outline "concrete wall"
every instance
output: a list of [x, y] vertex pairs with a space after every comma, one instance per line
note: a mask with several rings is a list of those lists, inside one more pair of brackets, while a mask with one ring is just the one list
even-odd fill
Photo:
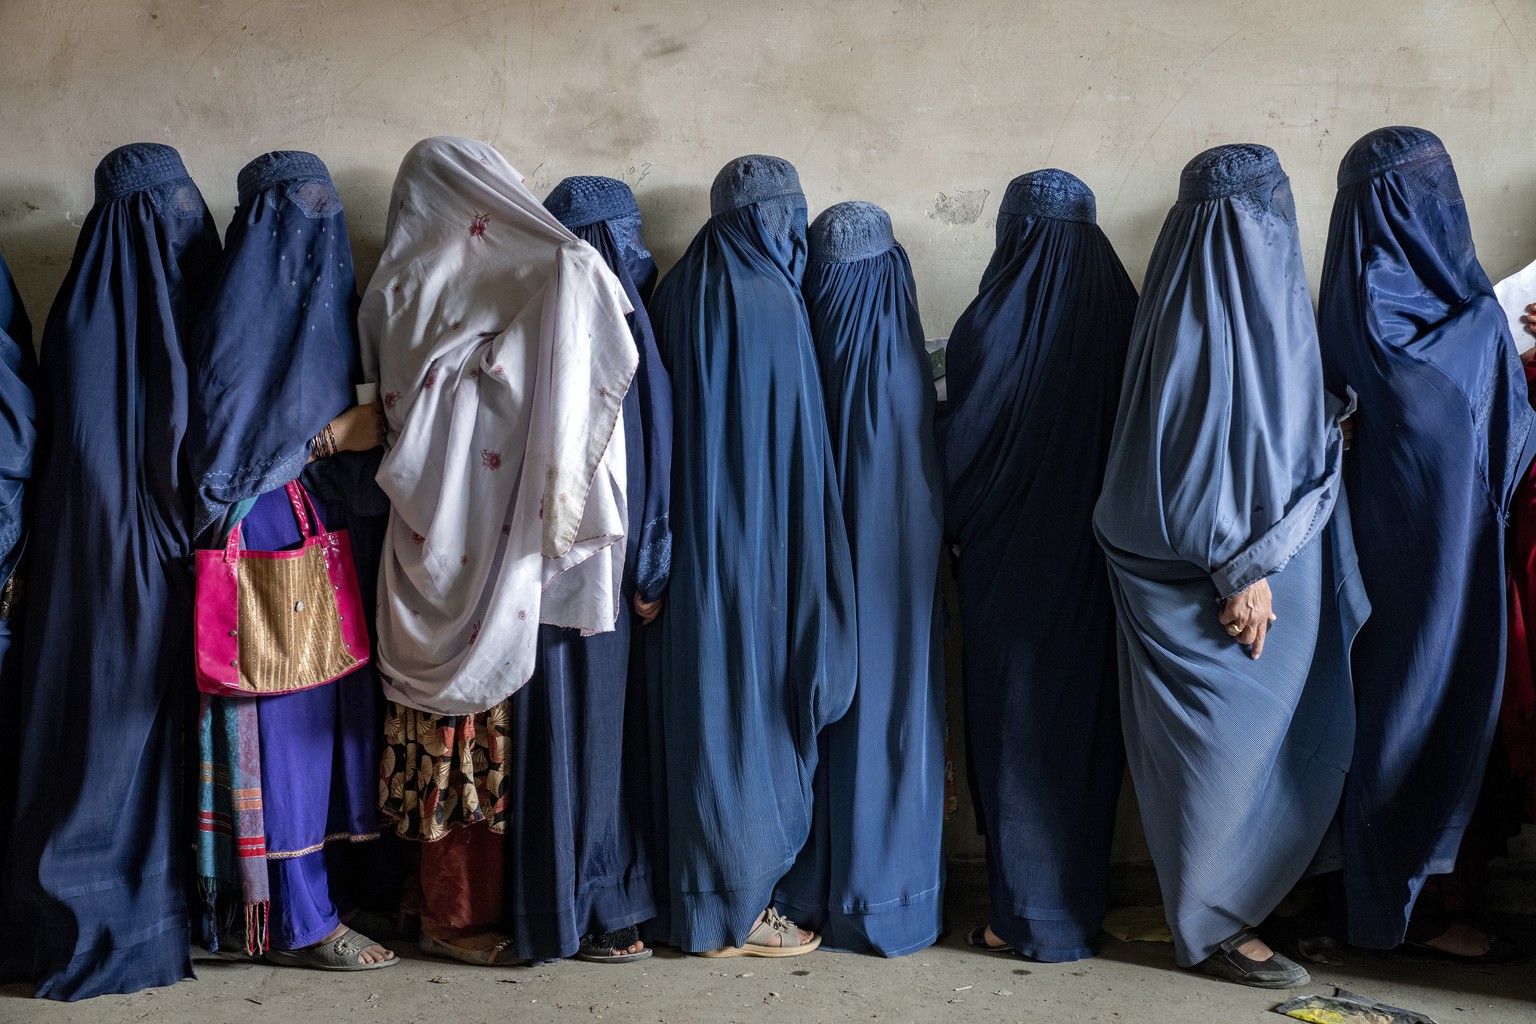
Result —
[[1101, 222], [1138, 280], [1186, 159], [1214, 143], [1255, 140], [1276, 147], [1292, 176], [1309, 267], [1318, 272], [1337, 160], [1361, 133], [1384, 124], [1418, 124], [1441, 134], [1457, 161], [1484, 263], [1496, 278], [1536, 256], [1536, 164], [1530, 143], [1536, 80], [1536, 5], [1526, 0], [1227, 0], [945, 0], [832, 0], [820, 3], [660, 0], [3, 0], [0, 4], [0, 249], [16, 270], [30, 308], [39, 320], [64, 271], [78, 222], [91, 203], [91, 168], [111, 146], [144, 139], [178, 146], [221, 223], [234, 205], [234, 175], [250, 156], [276, 147], [318, 152], [337, 175], [365, 279], [379, 249], [387, 191], [403, 151], [423, 135], [460, 132], [496, 143], [540, 195], [572, 172], [618, 175], [635, 186], [662, 265], [677, 255], [707, 214], [707, 184], [724, 161], [749, 151], [778, 153], [798, 164], [812, 208], [863, 197], [887, 206], [912, 257], [931, 336], [945, 333], [972, 293], [991, 246], [995, 207], [1012, 175], [1050, 164], [1076, 172], [1098, 192]]
[[[379, 252], [387, 195], [400, 155], [421, 136], [457, 132], [493, 141], [542, 195], [565, 174], [613, 174], [635, 187], [658, 260], [666, 267], [708, 214], [707, 184], [724, 161], [748, 151], [781, 154], [798, 164], [813, 210], [853, 197], [884, 204], [912, 257], [930, 336], [944, 335], [970, 297], [991, 248], [996, 205], [1011, 176], [1045, 165], [1071, 169], [1098, 191], [1100, 221], [1138, 280], [1187, 158], [1212, 144], [1254, 140], [1277, 148], [1293, 179], [1308, 267], [1318, 273], [1338, 159], [1361, 133], [1384, 124], [1417, 124], [1439, 132], [1456, 158], [1483, 262], [1495, 280], [1536, 256], [1536, 162], [1530, 142], [1536, 105], [1536, 5], [1526, 0], [1290, 0], [1139, 0], [760, 3], [741, 0], [325, 0], [5, 0], [0, 5], [0, 245], [39, 324], [67, 265], [79, 223], [90, 205], [92, 166], [112, 146], [143, 139], [176, 145], [222, 225], [235, 202], [235, 173], [253, 155], [275, 148], [309, 148], [329, 162], [346, 205], [363, 281]], [[956, 853], [979, 853], [965, 810], [951, 826]], [[1129, 814], [1118, 852], [1123, 861], [1145, 856]]]

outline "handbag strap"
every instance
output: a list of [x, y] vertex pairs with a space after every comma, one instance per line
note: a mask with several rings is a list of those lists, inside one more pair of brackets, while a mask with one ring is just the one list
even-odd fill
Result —
[[309, 518], [313, 518], [314, 534], [323, 541], [329, 534], [309, 493], [296, 479], [286, 485], [286, 490], [299, 527], [302, 539], [307, 541], [311, 535]]
[[[314, 524], [314, 533], [322, 540], [327, 539], [329, 535], [308, 491], [296, 481], [287, 484], [285, 489], [301, 535], [301, 541], [308, 541], [311, 536], [311, 516]], [[238, 554], [242, 523], [237, 523], [228, 536], [225, 547], [223, 560], [227, 563], [232, 563], [238, 560]]]

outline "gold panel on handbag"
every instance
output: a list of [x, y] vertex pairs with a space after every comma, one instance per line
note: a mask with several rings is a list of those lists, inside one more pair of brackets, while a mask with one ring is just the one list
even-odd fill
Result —
[[314, 685], [315, 681], [333, 678], [349, 672], [361, 663], [344, 646], [339, 612], [321, 544], [309, 544], [298, 558], [242, 558], [238, 563], [239, 672], [241, 689], [253, 693], [277, 693]]

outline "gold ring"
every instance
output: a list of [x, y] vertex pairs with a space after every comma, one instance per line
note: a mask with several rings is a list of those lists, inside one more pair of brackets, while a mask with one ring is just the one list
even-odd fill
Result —
[[1243, 631], [1243, 627], [1234, 621], [1226, 627], [1228, 634], [1234, 637], [1241, 634]]

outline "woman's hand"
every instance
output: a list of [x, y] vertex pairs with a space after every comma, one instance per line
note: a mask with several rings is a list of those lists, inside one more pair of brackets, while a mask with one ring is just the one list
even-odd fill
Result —
[[1343, 439], [1343, 450], [1347, 451], [1351, 449], [1352, 445], [1354, 431], [1353, 428], [1353, 416], [1347, 416], [1339, 422]]
[[1272, 595], [1267, 580], [1261, 579], [1240, 592], [1227, 599], [1220, 614], [1220, 621], [1229, 636], [1237, 643], [1251, 647], [1250, 656], [1255, 660], [1261, 656], [1266, 636], [1270, 626], [1278, 618], [1272, 612]]
[[646, 602], [637, 591], [633, 598], [633, 610], [640, 618], [643, 625], [649, 626], [657, 617], [662, 608], [663, 597], [658, 597], [654, 602]]
[[1525, 332], [1536, 337], [1536, 303], [1531, 303], [1526, 307], [1525, 312], [1521, 317]]
[[366, 451], [384, 444], [386, 424], [382, 403], [376, 402], [351, 407], [332, 420], [330, 425], [339, 451]]

